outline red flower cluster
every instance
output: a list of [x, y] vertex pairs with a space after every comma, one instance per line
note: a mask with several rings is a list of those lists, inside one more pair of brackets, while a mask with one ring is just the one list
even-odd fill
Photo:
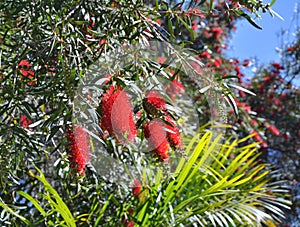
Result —
[[166, 104], [164, 100], [161, 96], [157, 91], [151, 90], [146, 96], [145, 103], [146, 101], [146, 106], [152, 108], [150, 109], [156, 108], [154, 109], [158, 110], [166, 111]]
[[272, 134], [276, 136], [279, 136], [280, 135], [280, 131], [273, 125], [268, 125], [267, 128], [271, 133]]
[[122, 222], [123, 226], [128, 227], [134, 227], [134, 221], [129, 221], [127, 216], [131, 216], [133, 215], [133, 211], [132, 209], [128, 209], [128, 215], [126, 216], [124, 215], [122, 219]]
[[159, 64], [164, 64], [164, 63], [167, 59], [164, 57], [159, 57], [158, 56], [157, 61]]
[[154, 152], [161, 161], [167, 161], [168, 159], [168, 154], [170, 146], [170, 145], [167, 139], [167, 134], [165, 128], [165, 123], [159, 120], [154, 120], [149, 122], [144, 125], [144, 133], [145, 137], [149, 143], [149, 146], [153, 153]]
[[135, 198], [137, 198], [141, 191], [142, 187], [141, 182], [137, 179], [135, 179], [133, 183], [132, 190], [132, 192]]
[[[162, 119], [158, 118], [149, 122], [144, 125], [144, 134], [149, 144], [150, 149], [154, 152], [161, 161], [168, 161], [168, 154], [170, 147], [176, 148], [180, 148], [182, 147], [179, 129], [177, 127], [175, 122], [172, 118], [166, 111], [166, 104], [160, 94], [156, 91], [150, 91], [147, 95], [145, 101], [145, 106], [147, 111], [154, 116], [157, 116], [158, 111], [162, 114], [158, 117], [162, 117]], [[181, 90], [177, 91], [182, 92], [183, 87], [181, 87]]]
[[69, 142], [68, 153], [70, 154], [69, 159], [72, 164], [72, 168], [74, 168], [82, 175], [84, 175], [84, 170], [86, 166], [86, 165], [90, 158], [89, 154], [90, 150], [89, 137], [86, 131], [80, 126], [76, 126], [74, 131], [70, 130], [67, 134], [67, 138]]
[[284, 69], [284, 67], [279, 64], [280, 63], [274, 62], [272, 65], [277, 69], [282, 70], [280, 69]]
[[184, 93], [185, 90], [183, 84], [178, 80], [180, 79], [175, 79], [167, 86], [166, 91], [170, 97], [173, 101], [175, 100], [175, 96]]
[[167, 137], [170, 144], [173, 148], [178, 148], [182, 149], [182, 143], [179, 130], [176, 125], [175, 121], [173, 120], [171, 116], [167, 115], [165, 118], [166, 122], [170, 123], [169, 124], [165, 124], [167, 131]]
[[128, 96], [126, 92], [122, 88], [118, 87], [111, 86], [102, 97], [101, 100], [101, 111], [102, 109], [101, 123], [100, 124], [103, 129], [108, 131], [111, 136], [115, 136], [118, 142], [123, 142], [127, 140], [132, 141], [136, 138], [137, 132], [133, 116], [132, 107]]
[[260, 142], [263, 148], [267, 148], [269, 146], [267, 144], [261, 137], [258, 133], [259, 132], [253, 131], [249, 134], [252, 134], [255, 141], [259, 142], [259, 144]]
[[290, 52], [290, 53], [295, 51], [296, 53], [296, 50], [300, 49], [299, 45], [294, 45], [296, 46], [291, 46], [287, 48], [287, 51]]
[[205, 18], [204, 14], [200, 12], [201, 11], [197, 8], [190, 8], [186, 14], [187, 17], [196, 16], [200, 18]]
[[245, 59], [242, 64], [242, 66], [247, 67], [250, 65], [250, 60], [249, 59]]
[[35, 85], [36, 83], [36, 81], [34, 81], [34, 71], [30, 70], [30, 67], [33, 65], [31, 64], [25, 59], [23, 59], [23, 61], [22, 59], [18, 65], [20, 71], [22, 75], [22, 79], [25, 79], [26, 78], [30, 80], [28, 83], [30, 85]]
[[205, 51], [207, 50], [203, 51], [200, 55], [201, 58], [205, 58], [210, 59], [211, 57], [211, 53], [210, 55], [209, 51]]
[[20, 118], [20, 124], [22, 127], [27, 128], [28, 126], [28, 125], [32, 124], [32, 121], [27, 118], [26, 115], [22, 115]]
[[212, 34], [213, 32], [214, 39], [219, 40], [217, 39], [221, 39], [220, 38], [223, 33], [223, 29], [219, 27], [215, 27], [211, 28], [211, 30]]

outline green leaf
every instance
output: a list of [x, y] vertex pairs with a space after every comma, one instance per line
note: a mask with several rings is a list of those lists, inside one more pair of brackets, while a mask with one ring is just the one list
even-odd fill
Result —
[[168, 18], [168, 31], [169, 31], [172, 38], [176, 37], [174, 35], [174, 31], [172, 21], [172, 19], [170, 15]]
[[41, 175], [36, 175], [31, 171], [29, 172], [31, 176], [37, 179], [42, 183], [43, 183], [45, 189], [47, 193], [48, 194], [43, 194], [42, 196], [49, 201], [52, 206], [54, 210], [55, 211], [59, 212], [64, 220], [67, 226], [76, 227], [76, 222], [74, 218], [69, 209], [57, 192], [47, 181], [44, 175], [41, 170], [36, 167], [36, 169], [39, 173]]
[[236, 10], [235, 13], [236, 11], [238, 15], [243, 17], [247, 19], [248, 22], [256, 28], [258, 29], [262, 29], [263, 28], [259, 26], [249, 15], [244, 12], [240, 10]]
[[30, 222], [24, 217], [20, 215], [9, 207], [9, 206], [5, 204], [1, 198], [0, 196], [0, 207], [1, 207], [9, 213], [18, 218], [27, 225], [29, 226], [30, 224]]
[[276, 2], [276, 0], [272, 0], [270, 4], [270, 6], [273, 6]]
[[195, 38], [195, 32], [190, 25], [187, 24], [180, 16], [176, 15], [177, 19], [181, 22], [181, 24], [185, 25], [184, 26], [189, 32], [191, 39], [192, 40], [196, 39]]
[[111, 199], [113, 196], [113, 194], [110, 194], [110, 195], [103, 206], [102, 207], [102, 208], [99, 214], [98, 213], [98, 218], [96, 220], [94, 224], [94, 227], [100, 226], [99, 225], [99, 223], [104, 216], [103, 215], [107, 208], [109, 204]]
[[46, 217], [46, 213], [43, 208], [39, 205], [38, 201], [28, 194], [26, 192], [22, 191], [18, 191], [17, 193], [25, 198], [32, 203], [41, 214], [44, 217]]
[[211, 11], [213, 7], [213, 4], [214, 0], [210, 0], [209, 7], [209, 11]]

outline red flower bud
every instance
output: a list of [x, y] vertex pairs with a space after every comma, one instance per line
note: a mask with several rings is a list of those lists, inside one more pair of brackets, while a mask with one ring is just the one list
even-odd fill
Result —
[[137, 179], [135, 179], [133, 183], [132, 190], [132, 192], [135, 198], [137, 198], [141, 191], [142, 187], [141, 182]]
[[166, 60], [166, 58], [164, 57], [159, 57], [158, 56], [157, 61], [159, 64], [163, 64]]
[[245, 59], [242, 64], [242, 66], [246, 67], [250, 65], [250, 60], [249, 59]]
[[251, 118], [250, 123], [253, 127], [257, 127], [258, 125], [257, 121], [253, 119], [252, 120]]
[[279, 136], [280, 132], [274, 125], [268, 125], [267, 128], [271, 133], [272, 134], [276, 136]]
[[253, 136], [254, 140], [262, 144], [260, 145], [264, 148], [266, 148], [268, 145], [267, 144], [261, 137], [258, 133], [259, 132], [253, 131], [251, 133]]
[[68, 131], [67, 136], [67, 138], [69, 142], [68, 153], [70, 154], [69, 159], [70, 160], [72, 164], [72, 168], [75, 168], [82, 175], [84, 175], [84, 170], [86, 166], [86, 165], [90, 158], [89, 154], [90, 150], [90, 146], [88, 133], [80, 126], [76, 126], [74, 130], [74, 133], [72, 130]]
[[28, 125], [32, 124], [32, 121], [27, 118], [26, 115], [22, 115], [20, 118], [20, 124], [22, 127], [27, 128], [28, 126]]
[[290, 134], [287, 132], [286, 131], [283, 135], [283, 139], [286, 141], [288, 141], [290, 137]]

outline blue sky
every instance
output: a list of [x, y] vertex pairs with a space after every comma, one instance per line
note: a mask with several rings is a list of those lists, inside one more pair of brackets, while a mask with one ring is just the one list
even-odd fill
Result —
[[[237, 25], [237, 30], [233, 36], [230, 43], [229, 49], [227, 53], [230, 57], [237, 57], [240, 59], [244, 59], [248, 58], [255, 57], [259, 60], [259, 64], [267, 63], [271, 61], [279, 61], [280, 58], [278, 53], [276, 52], [275, 48], [281, 46], [282, 42], [281, 38], [278, 35], [282, 29], [288, 30], [295, 31], [295, 23], [292, 23], [292, 19], [294, 15], [295, 4], [298, 3], [300, 6], [300, 0], [277, 0], [272, 9], [284, 18], [284, 21], [275, 16], [273, 19], [268, 13], [262, 15], [262, 19], [256, 21], [263, 29], [261, 30], [257, 29], [250, 24], [246, 20], [240, 21]], [[285, 35], [284, 41], [287, 41], [287, 39], [293, 40], [293, 32]], [[266, 3], [271, 1], [263, 1]]]

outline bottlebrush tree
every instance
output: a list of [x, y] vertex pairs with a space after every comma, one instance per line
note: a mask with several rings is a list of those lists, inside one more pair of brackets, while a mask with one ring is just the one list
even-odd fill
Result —
[[[281, 62], [273, 62], [265, 66], [259, 66], [253, 77], [247, 80], [241, 81], [241, 85], [256, 94], [256, 96], [246, 96], [244, 92], [236, 93], [238, 101], [237, 105], [240, 113], [238, 118], [232, 118], [231, 122], [235, 124], [234, 131], [241, 135], [241, 132], [254, 134], [253, 140], [260, 143], [260, 150], [264, 161], [272, 163], [275, 168], [280, 167], [280, 174], [276, 175], [277, 180], [288, 180], [287, 186], [290, 187], [293, 195], [293, 208], [289, 218], [288, 226], [297, 226], [299, 222], [299, 214], [297, 210], [299, 209], [299, 183], [300, 179], [299, 172], [299, 157], [300, 153], [299, 126], [300, 121], [299, 114], [300, 110], [298, 104], [300, 99], [299, 80], [299, 59], [298, 61], [299, 49], [296, 43], [299, 43], [299, 29], [297, 26], [295, 39], [282, 47], [281, 54]], [[252, 67], [248, 63], [240, 67]]]
[[[268, 166], [258, 162], [257, 143], [248, 143], [251, 137], [231, 139], [212, 128], [228, 128], [227, 112], [231, 109], [238, 116], [238, 106], [250, 114], [250, 106], [236, 99], [234, 90], [253, 94], [252, 88], [242, 88], [242, 75], [239, 61], [225, 58], [224, 51], [237, 19], [245, 19], [256, 28], [260, 28], [251, 17], [267, 12], [274, 14], [271, 8], [275, 1], [265, 4], [260, 1], [127, 1], [24, 1], [1, 1], [1, 69], [0, 100], [1, 196], [0, 205], [2, 209], [1, 224], [12, 225], [122, 226], [187, 225], [237, 226], [244, 225], [261, 226], [265, 224], [279, 222], [284, 215], [280, 208], [288, 208], [285, 190], [276, 191], [278, 184], [268, 185]], [[274, 125], [270, 122], [266, 126], [272, 134], [279, 134]], [[204, 126], [211, 119], [222, 124], [211, 124], [211, 129]], [[262, 141], [257, 133], [253, 138]], [[129, 164], [133, 169], [121, 168]]]

